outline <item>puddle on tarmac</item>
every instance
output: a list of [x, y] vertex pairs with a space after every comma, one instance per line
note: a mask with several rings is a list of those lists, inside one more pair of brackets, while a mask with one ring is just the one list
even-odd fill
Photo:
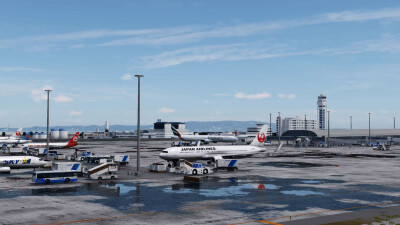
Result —
[[313, 180], [305, 180], [301, 181], [302, 183], [309, 184], [317, 184], [321, 183], [321, 181]]
[[[400, 192], [400, 189], [386, 188], [382, 186], [361, 185], [355, 186], [345, 186], [342, 181], [332, 180], [277, 179], [271, 179], [259, 176], [247, 176], [227, 179], [217, 178], [204, 179], [201, 183], [180, 182], [172, 185], [154, 186], [155, 183], [145, 182], [128, 182], [106, 181], [86, 183], [79, 186], [69, 187], [65, 185], [51, 185], [38, 189], [22, 189], [0, 190], [0, 198], [12, 198], [22, 196], [68, 196], [72, 198], [82, 196], [99, 196], [103, 198], [93, 198], [87, 202], [108, 206], [124, 212], [177, 210], [183, 208], [187, 205], [207, 205], [209, 200], [217, 204], [219, 200], [221, 204], [221, 209], [231, 210], [255, 214], [270, 209], [275, 211], [274, 204], [287, 206], [281, 210], [295, 211], [315, 207], [327, 209], [333, 209], [359, 206], [359, 203], [345, 203], [336, 201], [341, 198], [347, 198], [378, 202], [391, 201], [400, 201], [400, 197], [389, 196], [372, 193], [368, 190], [378, 189], [390, 192]], [[340, 186], [340, 190], [336, 189], [318, 188], [322, 183]], [[252, 205], [251, 210], [245, 202], [260, 202], [269, 204]], [[313, 184], [308, 187], [297, 186], [304, 183]], [[354, 189], [360, 189], [353, 192], [349, 192], [349, 188]], [[235, 203], [233, 204], [222, 204], [223, 203]], [[298, 197], [302, 197], [300, 201]]]
[[290, 191], [281, 191], [281, 193], [289, 195], [303, 196], [314, 195], [324, 195], [324, 193], [320, 192], [309, 191], [305, 190], [292, 190]]
[[113, 189], [119, 189], [119, 194], [121, 195], [128, 194], [130, 191], [134, 191], [138, 189], [137, 188], [133, 186], [129, 186], [121, 183], [111, 186], [109, 185], [106, 185], [106, 188]]
[[270, 166], [284, 168], [307, 168], [318, 167], [329, 166], [333, 166], [329, 164], [307, 163], [305, 162], [261, 162], [263, 163], [258, 163], [259, 166]]

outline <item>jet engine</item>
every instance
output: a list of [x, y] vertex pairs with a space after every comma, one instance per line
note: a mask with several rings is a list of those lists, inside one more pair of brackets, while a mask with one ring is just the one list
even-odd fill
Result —
[[206, 139], [202, 142], [205, 144], [209, 144], [210, 142], [210, 140], [208, 139]]
[[11, 172], [11, 168], [9, 167], [0, 167], [0, 174], [9, 174]]

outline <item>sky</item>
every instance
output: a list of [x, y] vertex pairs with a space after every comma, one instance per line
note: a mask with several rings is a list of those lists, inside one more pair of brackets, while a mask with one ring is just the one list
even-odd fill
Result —
[[269, 122], [269, 113], [276, 117], [279, 111], [283, 117], [305, 116], [309, 119], [317, 117], [317, 98], [322, 92], [326, 95], [331, 117], [331, 128], [349, 128], [349, 116], [353, 116], [353, 129], [368, 127], [368, 112], [371, 112], [371, 128], [393, 128], [393, 117], [400, 117], [399, 91], [400, 75], [400, 1], [341, 0], [277, 1], [268, 0], [186, 1], [167, 0], [127, 1], [96, 0], [80, 1], [24, 1], [0, 0], [0, 127], [44, 126], [46, 122], [46, 97], [44, 89], [53, 89], [50, 95], [51, 125], [102, 125], [107, 119], [111, 124], [132, 125], [137, 123], [137, 80], [133, 74], [143, 74], [141, 81], [141, 112], [142, 124], [152, 124], [158, 119], [165, 121], [189, 121], [252, 120]]

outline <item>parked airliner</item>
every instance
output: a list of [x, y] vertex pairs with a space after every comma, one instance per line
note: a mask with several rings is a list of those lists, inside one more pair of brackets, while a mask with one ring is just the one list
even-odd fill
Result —
[[160, 153], [159, 157], [165, 160], [170, 161], [176, 162], [180, 159], [191, 160], [216, 160], [226, 158], [241, 158], [248, 157], [257, 153], [262, 152], [266, 150], [263, 146], [266, 139], [267, 126], [263, 126], [257, 135], [252, 142], [248, 145], [242, 146], [238, 145], [218, 146], [198, 146], [176, 147], [172, 147], [164, 150]]
[[[49, 148], [52, 149], [57, 149], [70, 148], [75, 146], [78, 145], [79, 132], [78, 132], [67, 142], [53, 143], [49, 143]], [[24, 148], [26, 147], [31, 148], [45, 148], [47, 147], [47, 143], [25, 143], [27, 144], [18, 145]]]
[[0, 141], [4, 140], [17, 139], [21, 136], [22, 132], [22, 129], [24, 128], [19, 128], [18, 130], [14, 132], [11, 136], [7, 137], [0, 137]]
[[213, 135], [182, 135], [173, 127], [171, 127], [175, 138], [185, 141], [190, 141], [188, 142], [195, 141], [201, 141], [206, 144], [207, 144], [210, 142], [215, 142], [213, 143], [220, 142], [237, 142], [238, 140], [238, 138], [234, 136]]
[[8, 139], [4, 139], [0, 140], [0, 144], [6, 145], [9, 144], [21, 144], [29, 142], [31, 142], [30, 140], [31, 132], [28, 132], [26, 136], [21, 139], [12, 138]]
[[43, 167], [47, 163], [41, 159], [37, 157], [29, 156], [3, 156], [5, 157], [0, 157], [0, 173], [9, 173], [11, 168], [12, 169], [36, 168]]

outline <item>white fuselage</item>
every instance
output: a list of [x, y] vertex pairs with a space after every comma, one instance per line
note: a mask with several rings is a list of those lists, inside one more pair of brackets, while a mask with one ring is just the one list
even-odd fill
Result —
[[0, 157], [0, 167], [9, 167], [12, 169], [31, 168], [38, 168], [43, 166], [47, 163], [41, 159], [37, 157], [29, 156], [3, 156], [5, 157]]
[[30, 140], [14, 139], [2, 139], [4, 140], [0, 140], [0, 144], [18, 144], [31, 142]]
[[[33, 148], [45, 148], [47, 147], [47, 143], [26, 143], [19, 146], [26, 148], [24, 147]], [[68, 146], [68, 142], [62, 142], [58, 143], [49, 143], [49, 148], [52, 149], [59, 149], [66, 148]]]
[[162, 151], [159, 156], [163, 159], [168, 161], [172, 161], [181, 159], [192, 160], [215, 159], [226, 157], [247, 157], [252, 155], [258, 153], [265, 151], [265, 148], [254, 146], [249, 145], [243, 146], [231, 145], [233, 146], [199, 146], [177, 147], [173, 147], [166, 149]]
[[0, 140], [7, 140], [14, 139], [14, 140], [18, 138], [13, 137], [9, 136], [11, 137], [0, 137]]
[[179, 139], [186, 141], [201, 141], [218, 142], [237, 142], [238, 140], [239, 139], [234, 136], [230, 136], [214, 135], [182, 135], [181, 138], [174, 136], [174, 138]]

